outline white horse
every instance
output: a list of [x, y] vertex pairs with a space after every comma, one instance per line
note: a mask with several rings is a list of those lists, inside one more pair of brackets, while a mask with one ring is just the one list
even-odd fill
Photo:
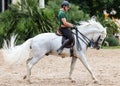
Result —
[[[12, 36], [11, 41], [8, 42], [4, 41], [3, 51], [3, 55], [5, 60], [6, 61], [12, 64], [17, 63], [23, 63], [25, 60], [27, 64], [27, 69], [26, 74], [24, 78], [27, 78], [28, 82], [29, 81], [31, 73], [31, 70], [34, 65], [43, 57], [47, 54], [50, 54], [57, 55], [57, 51], [56, 51], [61, 45], [62, 36], [59, 36], [54, 33], [43, 33], [29, 39], [22, 44], [17, 46], [15, 46], [15, 42], [16, 36]], [[86, 50], [87, 52], [87, 47], [90, 42], [90, 40], [93, 40], [95, 43], [96, 49], [99, 49], [103, 41], [106, 36], [106, 28], [103, 27], [100, 23], [93, 20], [90, 20], [86, 22], [81, 22], [81, 24], [77, 26], [78, 30], [78, 39], [80, 43], [81, 47], [80, 51], [79, 49], [76, 48], [80, 45], [77, 46], [76, 41], [77, 43], [76, 39], [77, 39], [75, 35], [74, 34], [75, 40], [75, 44], [73, 48], [74, 48], [74, 56], [72, 56], [71, 66], [70, 69], [69, 78], [72, 79], [71, 76], [74, 69], [75, 63], [78, 57], [78, 59], [80, 59], [83, 64], [87, 69], [90, 73], [92, 77], [96, 82], [97, 80], [97, 79], [94, 74], [86, 59], [85, 54]], [[66, 47], [62, 53], [66, 53], [69, 54], [69, 52]], [[29, 55], [32, 50], [32, 54], [33, 52], [32, 58], [29, 58]], [[71, 31], [74, 33], [76, 33], [76, 31], [74, 30]]]

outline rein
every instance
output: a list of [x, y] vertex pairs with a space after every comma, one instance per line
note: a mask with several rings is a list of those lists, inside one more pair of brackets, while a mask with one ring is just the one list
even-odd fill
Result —
[[[86, 45], [87, 47], [88, 45], [91, 40], [89, 39], [78, 30], [78, 28], [75, 29], [76, 33], [72, 32], [72, 33], [76, 35], [76, 41], [77, 39], [76, 46], [77, 44], [77, 49], [80, 50], [82, 49], [80, 44], [79, 39], [83, 41]], [[83, 38], [79, 37], [78, 34], [79, 33]]]

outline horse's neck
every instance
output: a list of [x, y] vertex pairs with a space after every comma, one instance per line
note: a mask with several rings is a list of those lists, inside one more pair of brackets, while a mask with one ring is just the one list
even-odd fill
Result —
[[91, 27], [86, 27], [82, 28], [84, 27], [80, 27], [78, 28], [79, 32], [80, 32], [84, 35], [89, 39], [91, 40], [93, 35], [94, 35], [95, 32], [97, 32], [97, 30], [94, 26], [93, 28]]

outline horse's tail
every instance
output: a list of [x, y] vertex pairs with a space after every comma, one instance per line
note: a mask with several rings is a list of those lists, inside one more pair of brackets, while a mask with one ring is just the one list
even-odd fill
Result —
[[4, 40], [3, 49], [2, 48], [3, 55], [5, 62], [6, 62], [11, 65], [11, 64], [16, 63], [20, 63], [21, 64], [26, 60], [29, 58], [30, 51], [30, 47], [32, 39], [33, 38], [29, 39], [22, 44], [17, 46], [15, 46], [16, 36], [11, 36], [11, 40], [9, 41]]

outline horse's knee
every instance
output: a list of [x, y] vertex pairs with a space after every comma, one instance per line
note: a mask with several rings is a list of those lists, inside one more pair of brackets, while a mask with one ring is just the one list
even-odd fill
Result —
[[33, 57], [29, 58], [28, 58], [26, 62], [27, 65], [31, 59], [32, 60]]

